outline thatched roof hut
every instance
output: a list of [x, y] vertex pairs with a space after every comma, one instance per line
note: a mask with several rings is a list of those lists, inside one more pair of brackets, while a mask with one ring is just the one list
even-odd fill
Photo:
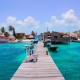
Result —
[[30, 39], [34, 39], [34, 36], [33, 35], [29, 35], [28, 39], [29, 38]]

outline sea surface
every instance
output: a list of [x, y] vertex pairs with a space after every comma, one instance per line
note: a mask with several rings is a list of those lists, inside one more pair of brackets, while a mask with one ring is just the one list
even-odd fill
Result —
[[55, 62], [61, 72], [65, 79], [66, 80], [80, 80], [80, 43], [76, 42], [72, 42], [69, 44], [57, 44], [54, 46], [58, 46], [58, 50], [55, 52], [49, 50], [49, 52], [52, 58]]
[[0, 80], [10, 80], [13, 75], [23, 61], [25, 59], [26, 55], [25, 45], [28, 45], [32, 43], [29, 42], [20, 42], [16, 43], [0, 43]]
[[[56, 52], [50, 51], [49, 52], [52, 58], [55, 62], [61, 72], [65, 79], [66, 80], [80, 80], [80, 43], [74, 42], [69, 43], [71, 44], [58, 44], [54, 46], [58, 46], [58, 50]], [[26, 56], [25, 45], [29, 45], [32, 43], [30, 42], [20, 42], [18, 43], [0, 43], [0, 80], [10, 80], [13, 75], [18, 68], [21, 64], [25, 58]]]

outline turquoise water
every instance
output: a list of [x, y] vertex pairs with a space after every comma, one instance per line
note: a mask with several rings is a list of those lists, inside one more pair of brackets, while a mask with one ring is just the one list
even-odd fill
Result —
[[26, 56], [25, 45], [28, 44], [32, 44], [29, 42], [25, 42], [21, 43], [4, 43], [0, 44], [0, 80], [10, 80], [10, 79], [18, 68], [22, 62], [25, 58]]
[[[59, 69], [63, 75], [65, 79], [66, 80], [80, 80], [80, 43], [73, 42], [71, 43], [69, 44], [71, 45], [67, 44], [58, 45], [57, 44], [58, 48], [57, 52], [53, 52], [49, 51], [51, 56], [52, 56], [52, 58], [55, 62]], [[25, 58], [26, 54], [25, 47], [26, 44], [32, 44], [29, 42], [24, 43], [26, 42], [22, 43], [6, 43], [0, 44], [0, 80], [10, 80], [10, 79], [18, 68], [22, 62]]]
[[59, 69], [63, 75], [65, 79], [66, 80], [80, 80], [80, 43], [74, 42], [73, 42], [69, 44], [63, 44], [59, 45], [59, 44], [55, 46], [58, 46], [58, 50], [55, 52], [49, 51], [52, 58], [55, 62]]

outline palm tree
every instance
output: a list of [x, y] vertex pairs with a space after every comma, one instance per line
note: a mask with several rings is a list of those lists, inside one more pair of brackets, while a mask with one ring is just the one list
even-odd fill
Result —
[[10, 25], [9, 27], [9, 31], [13, 31], [13, 26]]
[[15, 30], [15, 28], [13, 28], [13, 36], [15, 36], [16, 35]]
[[4, 35], [5, 31], [5, 28], [3, 27], [2, 26], [0, 30]]
[[35, 38], [35, 32], [33, 31], [31, 33]]
[[13, 36], [15, 36], [15, 28], [14, 27], [10, 25], [9, 27], [9, 31], [13, 32]]

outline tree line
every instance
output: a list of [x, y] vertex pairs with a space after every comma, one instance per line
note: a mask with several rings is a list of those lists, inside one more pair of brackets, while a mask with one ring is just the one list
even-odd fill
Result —
[[[18, 33], [16, 35], [15, 28], [14, 27], [10, 25], [8, 28], [8, 31], [12, 32], [13, 36], [18, 39], [22, 39], [24, 36], [24, 34]], [[1, 27], [0, 30], [1, 33], [4, 34], [5, 37], [9, 37], [10, 36], [9, 32], [7, 32], [5, 27]], [[33, 31], [31, 33], [35, 38], [36, 33]]]
[[[9, 37], [10, 36], [9, 32], [7, 32], [5, 27], [1, 27], [0, 30], [1, 33], [5, 35], [5, 37]], [[10, 25], [8, 28], [9, 31], [12, 32], [13, 32], [13, 36], [15, 36], [15, 28], [14, 27]]]

